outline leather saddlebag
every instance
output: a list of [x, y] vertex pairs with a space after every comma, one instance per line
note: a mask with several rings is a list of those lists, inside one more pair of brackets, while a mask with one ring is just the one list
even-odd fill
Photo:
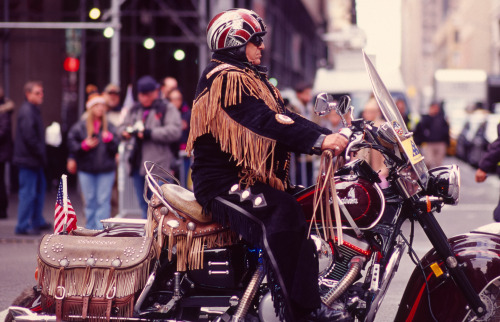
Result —
[[55, 314], [58, 321], [84, 320], [95, 321], [105, 319], [109, 321], [111, 316], [116, 317], [132, 317], [135, 296], [144, 286], [150, 273], [151, 266], [156, 257], [155, 249], [152, 245], [152, 239], [148, 237], [99, 237], [60, 235], [45, 235], [40, 243], [38, 258], [38, 281], [42, 294], [42, 307], [45, 312]]

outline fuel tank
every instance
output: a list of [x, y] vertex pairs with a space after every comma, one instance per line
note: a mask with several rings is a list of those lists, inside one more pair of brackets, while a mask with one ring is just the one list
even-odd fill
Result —
[[[378, 176], [364, 160], [355, 160], [338, 171], [335, 175], [335, 182], [340, 209], [343, 227], [347, 229], [351, 228], [345, 216], [347, 211], [358, 227], [362, 230], [371, 228], [377, 224], [381, 218], [385, 207], [385, 199], [382, 190], [377, 184]], [[315, 184], [296, 195], [296, 198], [306, 215], [306, 220], [311, 220], [314, 207], [314, 195], [317, 189]], [[330, 199], [330, 206], [333, 215], [333, 201]], [[318, 214], [316, 220], [320, 219]]]
[[[437, 321], [462, 321], [468, 312], [466, 300], [447, 272], [446, 265], [432, 248], [421, 260], [424, 273], [416, 266], [409, 280], [396, 316], [395, 321], [433, 321], [431, 311]], [[500, 223], [494, 223], [479, 228], [469, 233], [453, 237], [448, 240], [459, 264], [463, 266], [465, 274], [469, 279], [474, 289], [479, 293], [492, 280], [500, 276]], [[424, 280], [425, 275], [430, 292], [426, 288], [426, 284]]]

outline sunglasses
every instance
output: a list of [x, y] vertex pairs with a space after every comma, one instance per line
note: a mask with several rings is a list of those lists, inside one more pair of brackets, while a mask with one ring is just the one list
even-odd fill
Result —
[[252, 37], [249, 41], [258, 47], [263, 43], [263, 38], [260, 36], [256, 35]]

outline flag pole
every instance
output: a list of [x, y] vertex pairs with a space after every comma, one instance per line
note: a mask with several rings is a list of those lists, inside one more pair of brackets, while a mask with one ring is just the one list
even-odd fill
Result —
[[63, 233], [66, 233], [67, 231], [68, 210], [68, 206], [67, 187], [67, 175], [65, 174], [62, 175], [63, 189], [63, 208], [64, 218]]

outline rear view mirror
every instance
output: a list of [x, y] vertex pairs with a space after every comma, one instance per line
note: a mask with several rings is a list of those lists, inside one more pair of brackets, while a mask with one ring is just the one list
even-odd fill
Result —
[[334, 107], [335, 103], [333, 102], [333, 98], [332, 96], [327, 94], [328, 93], [321, 93], [317, 96], [315, 104], [314, 109], [315, 114], [322, 116], [328, 114]]
[[325, 93], [320, 93], [316, 99], [314, 110], [315, 114], [322, 116], [328, 114], [333, 108], [337, 114], [341, 116], [342, 120], [344, 126], [348, 126], [345, 115], [349, 114], [349, 119], [352, 119], [352, 112], [351, 99], [348, 95], [344, 95], [340, 97], [338, 101], [335, 101], [332, 96]]
[[341, 96], [337, 104], [336, 105], [336, 111], [339, 115], [343, 116], [347, 114], [351, 111], [351, 98], [348, 96], [346, 95], [342, 95], [344, 96]]

